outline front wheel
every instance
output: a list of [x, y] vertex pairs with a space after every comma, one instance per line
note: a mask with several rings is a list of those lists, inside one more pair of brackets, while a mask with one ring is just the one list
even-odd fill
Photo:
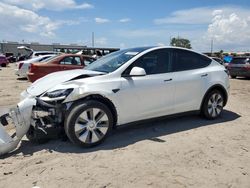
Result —
[[92, 100], [88, 100], [80, 103], [75, 104], [67, 116], [65, 120], [64, 128], [67, 135], [71, 142], [84, 147], [91, 147], [99, 144], [104, 141], [108, 134], [111, 130], [113, 126], [113, 116], [109, 108], [104, 104], [100, 102]]
[[217, 90], [214, 90], [212, 91], [206, 95], [204, 102], [202, 106], [201, 113], [206, 117], [204, 118], [211, 119], [215, 119], [220, 116], [223, 109], [224, 102], [224, 98], [221, 92]]

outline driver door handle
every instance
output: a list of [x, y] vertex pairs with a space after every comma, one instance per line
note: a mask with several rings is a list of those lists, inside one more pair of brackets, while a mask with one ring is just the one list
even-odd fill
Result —
[[167, 82], [172, 81], [172, 78], [164, 80], [164, 82]]
[[207, 74], [202, 74], [201, 77], [205, 77], [209, 75]]

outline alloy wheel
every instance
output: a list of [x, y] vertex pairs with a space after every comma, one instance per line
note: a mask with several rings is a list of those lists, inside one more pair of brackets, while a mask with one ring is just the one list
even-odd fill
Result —
[[91, 144], [97, 142], [103, 138], [106, 134], [108, 130], [109, 126], [109, 120], [107, 114], [102, 110], [98, 108], [88, 108], [80, 114], [76, 121], [74, 128], [75, 134], [76, 136], [80, 141], [84, 143]]
[[220, 115], [221, 112], [223, 108], [223, 98], [220, 93], [216, 93], [212, 94], [208, 101], [208, 105], [207, 108], [209, 109], [207, 109], [210, 116], [214, 118]]

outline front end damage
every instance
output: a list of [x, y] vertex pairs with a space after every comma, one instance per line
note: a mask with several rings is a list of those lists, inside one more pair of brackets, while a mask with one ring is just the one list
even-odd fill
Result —
[[84, 70], [78, 69], [80, 70], [75, 70], [67, 71], [66, 75], [64, 71], [50, 74], [36, 81], [25, 91], [21, 93], [21, 97], [23, 100], [14, 108], [10, 110], [8, 114], [5, 114], [0, 117], [0, 155], [13, 151], [18, 145], [24, 135], [31, 141], [38, 143], [44, 143], [50, 139], [59, 137], [64, 138], [64, 120], [66, 112], [70, 108], [74, 101], [79, 99], [80, 94], [83, 94], [83, 89], [79, 89], [80, 85], [83, 85], [83, 82], [75, 82], [74, 79], [81, 79], [99, 75], [103, 75], [103, 73], [99, 72]]
[[8, 114], [4, 114], [4, 115], [0, 117], [1, 122], [0, 127], [0, 156], [14, 150], [18, 145], [24, 135], [31, 141], [39, 143], [44, 143], [49, 139], [58, 137], [62, 135], [63, 127], [62, 125], [64, 120], [64, 113], [67, 106], [58, 101], [59, 102], [52, 102], [48, 103], [38, 98], [26, 98], [18, 104], [16, 108], [11, 109]]

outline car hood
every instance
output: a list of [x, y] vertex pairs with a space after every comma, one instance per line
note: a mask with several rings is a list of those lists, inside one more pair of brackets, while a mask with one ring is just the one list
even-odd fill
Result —
[[41, 78], [34, 82], [31, 86], [27, 88], [27, 92], [31, 95], [33, 96], [37, 96], [40, 95], [58, 84], [60, 84], [66, 82], [70, 80], [76, 79], [80, 79], [86, 77], [90, 77], [100, 75], [102, 75], [106, 73], [80, 69], [75, 69], [77, 70], [61, 71], [49, 74], [44, 77]]

